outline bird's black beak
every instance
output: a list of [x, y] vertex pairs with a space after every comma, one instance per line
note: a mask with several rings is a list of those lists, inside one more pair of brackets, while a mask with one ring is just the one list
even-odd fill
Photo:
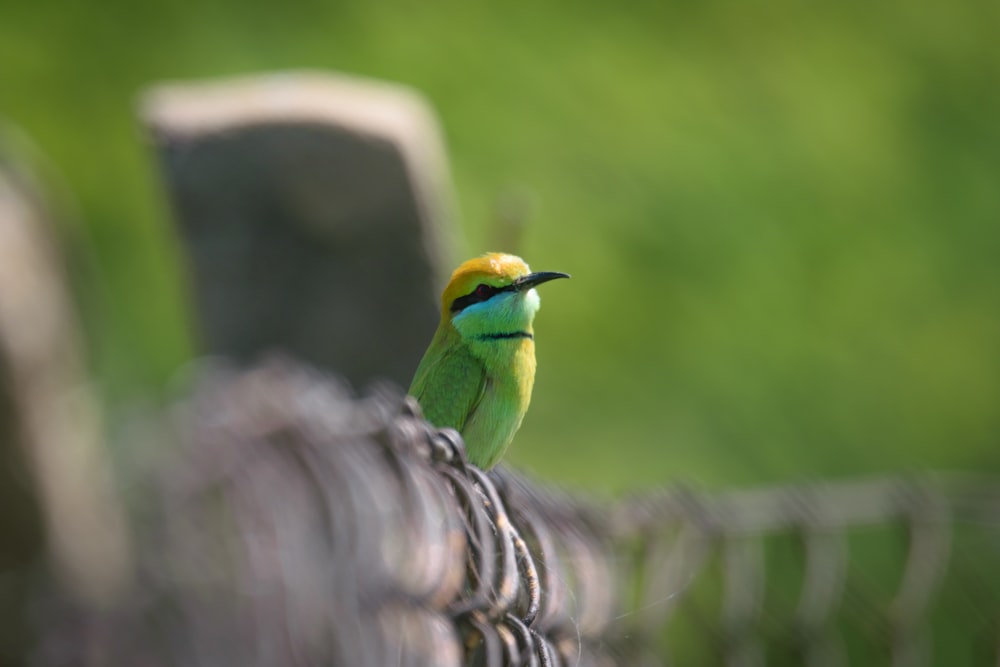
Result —
[[553, 280], [563, 278], [570, 278], [570, 274], [559, 272], [536, 272], [520, 277], [514, 281], [513, 286], [517, 291], [525, 291], [543, 283]]

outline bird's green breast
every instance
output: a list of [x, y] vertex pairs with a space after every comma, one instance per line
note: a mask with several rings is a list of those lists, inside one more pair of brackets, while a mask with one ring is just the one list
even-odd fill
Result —
[[479, 352], [484, 353], [485, 381], [482, 398], [462, 431], [471, 462], [484, 468], [492, 467], [500, 459], [519, 428], [530, 402], [535, 372], [534, 342], [531, 338], [494, 340], [477, 346]]
[[492, 467], [502, 456], [518, 429], [530, 402], [536, 366], [533, 337], [529, 328], [526, 336], [487, 337], [465, 340], [450, 330], [439, 331], [416, 373], [410, 392], [419, 402], [427, 419], [437, 427], [455, 427], [463, 436], [470, 462], [483, 468]]

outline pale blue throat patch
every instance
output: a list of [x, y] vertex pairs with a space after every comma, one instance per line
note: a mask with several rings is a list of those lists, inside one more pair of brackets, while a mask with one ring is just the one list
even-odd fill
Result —
[[534, 317], [540, 306], [540, 298], [536, 290], [532, 288], [526, 292], [506, 292], [498, 294], [486, 301], [468, 306], [452, 318], [453, 325], [464, 338], [475, 338], [487, 334], [503, 334], [529, 330]]

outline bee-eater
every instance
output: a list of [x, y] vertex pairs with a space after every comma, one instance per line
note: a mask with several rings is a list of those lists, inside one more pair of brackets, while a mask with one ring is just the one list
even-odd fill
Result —
[[453, 427], [463, 436], [469, 461], [485, 470], [498, 462], [519, 428], [530, 401], [536, 368], [532, 322], [541, 302], [534, 286], [559, 278], [570, 278], [568, 274], [557, 272], [532, 272], [521, 258], [509, 254], [489, 253], [465, 262], [456, 269], [442, 295], [442, 313], [438, 328], [416, 371], [409, 393], [416, 398], [428, 420], [437, 427]]

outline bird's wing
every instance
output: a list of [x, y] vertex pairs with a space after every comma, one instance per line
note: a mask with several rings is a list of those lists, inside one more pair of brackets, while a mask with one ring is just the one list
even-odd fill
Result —
[[428, 421], [438, 427], [452, 427], [461, 432], [484, 395], [487, 376], [482, 362], [470, 353], [465, 345], [450, 345], [437, 354], [424, 358], [417, 370], [409, 393], [417, 399]]

